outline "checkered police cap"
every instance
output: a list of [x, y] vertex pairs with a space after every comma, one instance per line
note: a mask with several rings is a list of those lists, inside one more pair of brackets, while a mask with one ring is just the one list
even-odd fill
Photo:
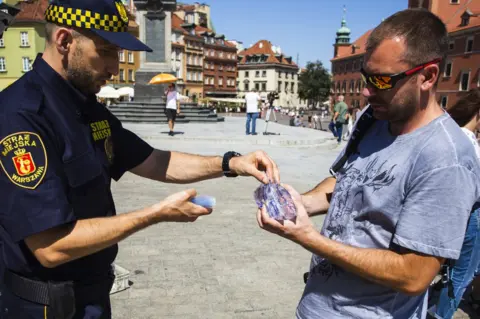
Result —
[[46, 21], [61, 25], [86, 29], [90, 30], [107, 41], [118, 46], [118, 47], [134, 51], [147, 51], [151, 52], [152, 50], [128, 32], [129, 18], [125, 7], [121, 0], [50, 0], [50, 3], [45, 13], [45, 17]]

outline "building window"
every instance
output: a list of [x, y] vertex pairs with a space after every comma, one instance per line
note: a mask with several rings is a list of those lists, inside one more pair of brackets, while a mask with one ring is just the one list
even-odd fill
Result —
[[263, 78], [267, 77], [267, 72], [266, 71], [262, 71], [262, 77], [265, 77]]
[[447, 108], [448, 100], [448, 96], [442, 96], [441, 99], [441, 103], [440, 103], [442, 108], [445, 109]]
[[124, 50], [123, 50], [119, 52], [119, 61], [121, 62], [125, 62], [125, 57]]
[[445, 70], [444, 76], [446, 77], [450, 77], [452, 74], [452, 66], [453, 68], [452, 62], [448, 61], [446, 65]]
[[454, 50], [455, 46], [455, 41], [453, 40], [452, 39], [449, 43], [449, 50], [452, 51]]
[[0, 39], [0, 47], [5, 47], [4, 43], [4, 39], [2, 39], [4, 38]]
[[354, 82], [352, 79], [350, 82], [350, 88], [349, 89], [350, 93], [353, 93], [354, 91]]
[[260, 91], [260, 83], [256, 82], [255, 85], [255, 89], [258, 91]]
[[362, 80], [361, 82], [361, 80], [357, 80], [356, 87], [356, 93], [360, 93], [361, 87]]
[[247, 71], [245, 71], [245, 77], [248, 78], [249, 76], [249, 72]]
[[338, 83], [337, 82], [336, 93], [340, 93], [341, 89], [341, 85], [342, 84]]
[[346, 80], [343, 81], [342, 89], [342, 93], [346, 93], [346, 86], [347, 88]]
[[466, 47], [465, 51], [466, 53], [474, 51], [473, 50], [473, 46], [474, 40], [473, 35], [472, 37], [468, 37], [466, 43]]
[[134, 56], [133, 52], [128, 52], [128, 62], [130, 63], [134, 63]]
[[134, 70], [128, 70], [128, 76], [130, 81], [133, 82], [135, 81]]
[[123, 82], [124, 80], [125, 82], [125, 71], [124, 69], [120, 69], [119, 72], [119, 80]]
[[255, 74], [255, 76], [256, 78], [260, 77], [260, 71], [256, 71]]
[[21, 40], [21, 47], [28, 47], [29, 45], [28, 32], [24, 31], [23, 30], [20, 34]]
[[4, 72], [8, 71], [6, 69], [6, 62], [5, 57], [0, 57], [0, 72]]
[[282, 83], [280, 80], [278, 83], [277, 91], [280, 93], [282, 90]]
[[460, 84], [460, 91], [468, 91], [469, 89], [470, 71], [462, 72]]
[[30, 59], [27, 57], [23, 57], [22, 60], [22, 71], [25, 72], [29, 71], [31, 68]]
[[264, 83], [266, 82], [262, 83], [262, 91], [264, 91], [265, 93], [266, 89], [266, 83]]
[[291, 93], [295, 93], [295, 83], [292, 82], [291, 85]]
[[219, 77], [218, 80], [219, 86], [223, 86], [223, 77]]

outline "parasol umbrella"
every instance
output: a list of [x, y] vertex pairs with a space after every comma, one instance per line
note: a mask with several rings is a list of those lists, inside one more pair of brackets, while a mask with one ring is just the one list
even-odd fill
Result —
[[174, 76], [170, 74], [166, 73], [162, 73], [157, 75], [150, 80], [149, 84], [160, 84], [173, 83], [177, 81], [178, 79]]
[[103, 86], [100, 91], [96, 95], [101, 98], [109, 98], [118, 99], [120, 96], [118, 92], [113, 87], [109, 86]]
[[117, 89], [117, 91], [120, 96], [128, 96], [126, 95], [133, 97], [134, 95], [134, 89], [131, 87], [124, 87]]

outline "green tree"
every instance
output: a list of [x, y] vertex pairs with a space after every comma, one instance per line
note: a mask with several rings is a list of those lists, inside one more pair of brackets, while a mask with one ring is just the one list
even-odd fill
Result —
[[299, 97], [304, 100], [308, 100], [309, 104], [313, 104], [315, 107], [329, 98], [330, 92], [331, 82], [331, 78], [329, 72], [324, 67], [321, 61], [317, 61], [315, 62], [308, 62], [306, 67], [306, 71], [302, 73], [299, 77]]

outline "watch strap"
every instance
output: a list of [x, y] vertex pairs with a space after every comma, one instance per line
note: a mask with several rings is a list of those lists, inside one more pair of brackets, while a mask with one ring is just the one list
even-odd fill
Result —
[[228, 177], [237, 177], [238, 175], [232, 172], [231, 171], [229, 164], [230, 160], [234, 157], [240, 156], [242, 155], [238, 153], [233, 151], [231, 151], [224, 154], [222, 162], [222, 170], [225, 176]]

